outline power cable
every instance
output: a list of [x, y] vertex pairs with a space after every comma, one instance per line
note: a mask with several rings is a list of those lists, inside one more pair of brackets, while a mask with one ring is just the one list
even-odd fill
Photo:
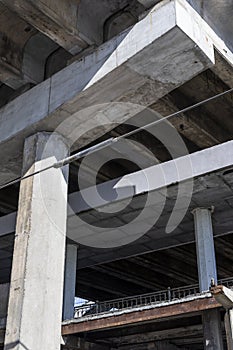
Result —
[[232, 92], [233, 92], [233, 87], [221, 93], [215, 95], [190, 106], [189, 106], [153, 122], [117, 137], [113, 137], [106, 140], [88, 148], [55, 163], [47, 167], [25, 176], [19, 177], [0, 186], [0, 190], [36, 175], [48, 170], [52, 168], [56, 168], [57, 169], [62, 167], [84, 157], [88, 155], [92, 154], [117, 142], [122, 139], [133, 135], [141, 131], [141, 130], [145, 130], [170, 118], [194, 109], [207, 103], [223, 96]]

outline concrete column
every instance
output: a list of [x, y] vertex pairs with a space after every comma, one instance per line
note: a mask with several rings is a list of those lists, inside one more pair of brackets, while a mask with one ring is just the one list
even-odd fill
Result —
[[[20, 186], [20, 190], [14, 249], [7, 322], [4, 350], [39, 350], [43, 349], [60, 350], [62, 309], [66, 229], [67, 207], [67, 190], [68, 168], [64, 167], [60, 169], [51, 169], [22, 181]], [[24, 148], [23, 169], [23, 175], [32, 173], [50, 165], [68, 155], [68, 147], [61, 135], [41, 132], [26, 139]]]
[[225, 326], [227, 342], [227, 346], [228, 350], [232, 350], [233, 348], [233, 309], [227, 309], [225, 315]]
[[[211, 216], [212, 209], [206, 208], [197, 208], [193, 211], [195, 226], [195, 231], [196, 245], [197, 257], [198, 269], [199, 283], [200, 291], [208, 291], [210, 287], [211, 283], [211, 279], [214, 279], [215, 283], [217, 283], [217, 272], [216, 265], [214, 244], [212, 223]], [[214, 309], [203, 312], [202, 320], [203, 322], [204, 344], [204, 350], [223, 350], [221, 323], [220, 314], [219, 310]]]
[[211, 217], [211, 210], [207, 208], [196, 208], [193, 212], [194, 217], [196, 246], [197, 256], [198, 269], [199, 283], [200, 291], [205, 291], [209, 290], [211, 283], [211, 279], [214, 279], [215, 283], [217, 283], [217, 272], [216, 265], [214, 244], [212, 224]]
[[203, 325], [204, 339], [204, 349], [207, 350], [223, 350], [222, 331], [221, 326], [221, 322], [220, 313], [218, 309], [212, 309], [214, 310], [209, 310], [204, 312], [202, 318]]
[[77, 245], [69, 244], [67, 244], [66, 249], [65, 269], [64, 282], [63, 308], [63, 320], [73, 319], [74, 315], [74, 300], [75, 296], [76, 280], [77, 258]]

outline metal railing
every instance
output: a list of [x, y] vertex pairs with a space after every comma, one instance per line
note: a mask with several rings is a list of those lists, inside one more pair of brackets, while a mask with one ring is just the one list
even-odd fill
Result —
[[149, 305], [162, 303], [169, 302], [190, 296], [194, 296], [199, 294], [199, 290], [198, 285], [193, 285], [191, 286], [171, 289], [171, 288], [161, 291], [140, 295], [135, 296], [116, 299], [102, 302], [88, 303], [84, 305], [75, 308], [75, 318], [86, 316], [94, 315], [102, 313], [111, 312], [117, 311], [130, 308], [141, 307]]
[[[87, 316], [97, 315], [103, 313], [118, 311], [131, 308], [143, 307], [147, 306], [152, 305], [170, 302], [186, 298], [192, 297], [199, 296], [204, 293], [200, 293], [198, 284], [177, 288], [168, 288], [168, 289], [151, 293], [116, 299], [107, 301], [99, 302], [90, 302], [84, 305], [75, 308], [75, 318]], [[233, 288], [233, 278], [226, 279], [218, 280], [218, 284], [222, 284], [229, 288]]]
[[231, 277], [232, 278], [227, 278], [219, 280], [218, 281], [218, 285], [223, 285], [228, 288], [231, 289], [233, 289], [233, 278]]

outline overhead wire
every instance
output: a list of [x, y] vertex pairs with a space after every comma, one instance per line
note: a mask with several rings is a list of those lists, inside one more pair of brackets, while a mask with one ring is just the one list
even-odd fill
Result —
[[112, 144], [117, 142], [122, 139], [133, 135], [143, 130], [147, 130], [147, 129], [173, 117], [177, 116], [181, 114], [197, 108], [207, 103], [217, 99], [232, 92], [233, 92], [233, 88], [232, 88], [218, 94], [187, 107], [159, 119], [124, 134], [117, 137], [112, 137], [93, 146], [87, 148], [61, 160], [57, 162], [30, 174], [23, 176], [19, 177], [0, 186], [0, 190], [1, 190], [12, 185], [20, 182], [31, 177], [46, 171], [53, 168], [57, 169], [69, 164], [88, 155], [92, 154], [100, 150], [110, 146]]

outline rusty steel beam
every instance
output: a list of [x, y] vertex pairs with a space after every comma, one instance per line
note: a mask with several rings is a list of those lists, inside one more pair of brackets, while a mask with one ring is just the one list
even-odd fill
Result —
[[77, 320], [73, 320], [68, 323], [64, 323], [62, 327], [62, 334], [66, 335], [97, 330], [103, 330], [129, 325], [136, 324], [142, 322], [158, 321], [173, 317], [183, 317], [189, 314], [197, 313], [201, 313], [202, 311], [216, 308], [220, 308], [222, 306], [213, 298], [204, 298], [185, 302], [162, 307], [145, 310], [136, 311], [128, 313], [106, 317], [106, 315], [102, 318], [85, 320], [77, 322]]

